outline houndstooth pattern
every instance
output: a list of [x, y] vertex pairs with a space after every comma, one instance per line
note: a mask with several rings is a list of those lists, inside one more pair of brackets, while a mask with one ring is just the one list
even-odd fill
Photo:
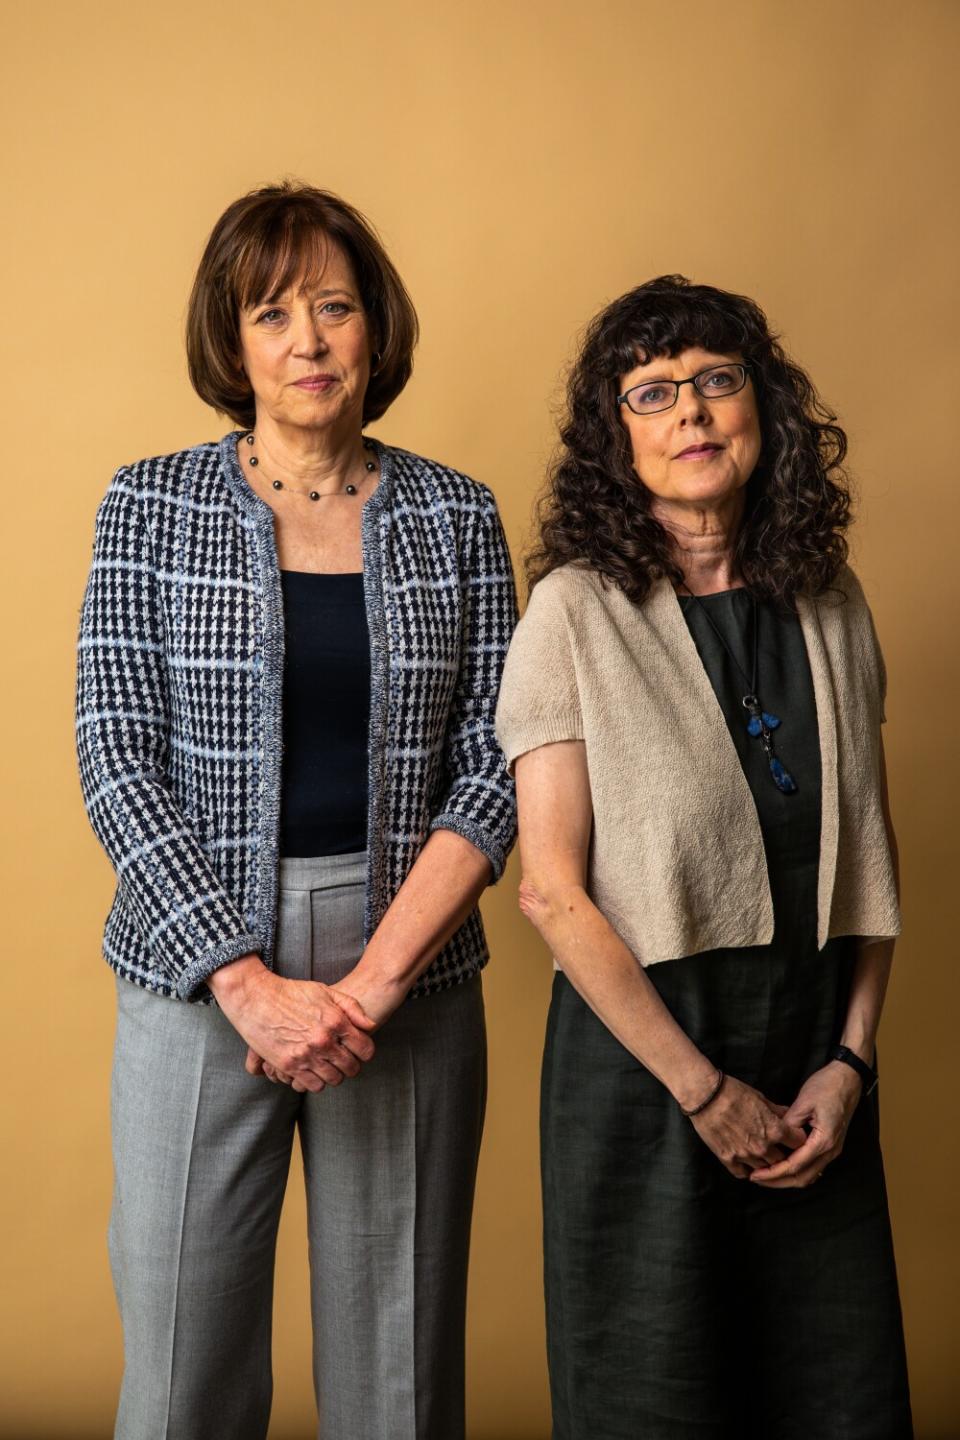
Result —
[[[283, 609], [271, 511], [245, 484], [231, 433], [220, 441], [118, 470], [98, 511], [93, 562], [83, 604], [79, 643], [77, 729], [81, 782], [88, 816], [117, 873], [117, 890], [104, 932], [104, 957], [121, 976], [166, 996], [209, 1001], [205, 980], [217, 967], [253, 950], [272, 962], [276, 922], [282, 717]], [[488, 857], [497, 880], [515, 837], [515, 793], [492, 727], [501, 671], [516, 617], [513, 576], [494, 498], [487, 488], [439, 464], [377, 442], [381, 481], [363, 511], [364, 588], [371, 645], [368, 868], [365, 927], [368, 940], [432, 830], [446, 827], [468, 838]], [[414, 995], [441, 989], [477, 973], [489, 958], [480, 915], [475, 909], [416, 984]]]

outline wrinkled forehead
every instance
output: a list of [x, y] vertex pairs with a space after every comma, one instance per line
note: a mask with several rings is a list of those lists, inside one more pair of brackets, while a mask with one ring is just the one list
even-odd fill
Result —
[[240, 308], [245, 309], [265, 303], [274, 303], [293, 287], [299, 292], [319, 287], [330, 270], [346, 271], [346, 277], [352, 285], [353, 275], [349, 260], [339, 242], [314, 224], [288, 220], [253, 238], [239, 255], [233, 278], [234, 291]]

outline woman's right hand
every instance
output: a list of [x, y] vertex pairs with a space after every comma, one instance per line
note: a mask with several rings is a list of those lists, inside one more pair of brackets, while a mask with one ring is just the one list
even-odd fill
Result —
[[257, 955], [247, 955], [218, 969], [206, 981], [228, 1020], [247, 1043], [251, 1051], [278, 1072], [289, 1078], [295, 1089], [315, 1092], [358, 1074], [361, 1066], [372, 1058], [376, 1046], [367, 1032], [376, 1025], [352, 997], [331, 989], [320, 982], [285, 979], [268, 970]]
[[728, 1074], [717, 1096], [701, 1113], [690, 1120], [698, 1134], [730, 1173], [737, 1178], [747, 1178], [753, 1169], [761, 1168], [783, 1159], [784, 1151], [792, 1150], [803, 1144], [807, 1137], [802, 1129], [783, 1120], [787, 1107], [768, 1100], [761, 1092]]

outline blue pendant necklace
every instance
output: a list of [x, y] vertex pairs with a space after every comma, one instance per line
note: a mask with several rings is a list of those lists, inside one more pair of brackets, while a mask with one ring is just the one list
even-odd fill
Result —
[[759, 623], [758, 603], [755, 596], [751, 594], [752, 630], [752, 675], [748, 677], [736, 655], [711, 617], [708, 608], [685, 584], [686, 591], [696, 603], [747, 686], [747, 691], [742, 698], [742, 703], [749, 716], [746, 728], [750, 736], [761, 740], [773, 782], [783, 794], [797, 793], [797, 785], [774, 751], [773, 733], [782, 724], [779, 717], [764, 709], [758, 695]]

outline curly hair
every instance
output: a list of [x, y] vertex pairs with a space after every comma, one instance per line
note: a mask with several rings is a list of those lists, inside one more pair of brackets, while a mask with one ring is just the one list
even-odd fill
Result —
[[740, 353], [749, 365], [759, 410], [762, 454], [747, 484], [744, 516], [736, 544], [735, 561], [747, 587], [757, 596], [793, 609], [798, 595], [816, 596], [830, 587], [848, 554], [844, 532], [851, 520], [851, 491], [843, 467], [848, 441], [805, 372], [787, 356], [759, 306], [746, 297], [669, 274], [642, 284], [608, 305], [590, 324], [567, 381], [567, 411], [547, 485], [537, 505], [539, 536], [525, 562], [529, 590], [556, 567], [572, 561], [584, 562], [620, 588], [633, 603], [642, 605], [657, 578], [684, 581], [668, 533], [651, 512], [651, 495], [635, 473], [628, 434], [619, 417], [616, 400], [621, 375], [659, 356], [672, 357], [695, 346], [719, 354]]

